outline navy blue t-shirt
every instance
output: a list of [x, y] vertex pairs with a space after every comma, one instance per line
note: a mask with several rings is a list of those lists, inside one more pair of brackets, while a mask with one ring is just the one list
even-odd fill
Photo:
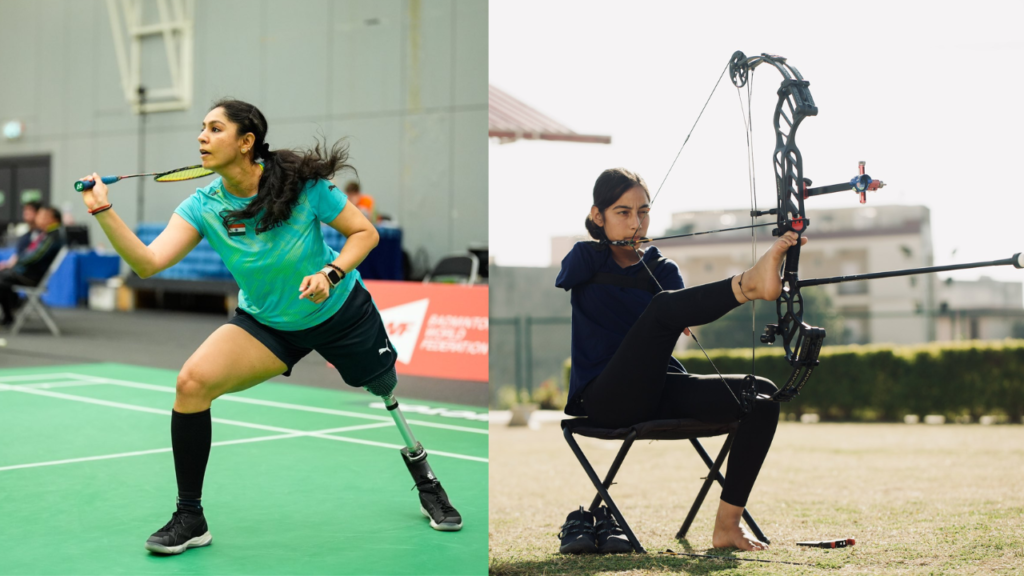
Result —
[[[605, 273], [629, 277], [650, 278], [644, 264], [652, 271], [663, 290], [675, 290], [683, 288], [683, 282], [677, 265], [670, 260], [662, 259], [657, 247], [649, 247], [643, 255], [643, 262], [622, 269], [614, 260], [610, 249], [595, 242], [578, 242], [563, 260], [561, 270], [556, 280], [556, 286], [571, 291], [572, 319], [571, 338], [571, 365], [569, 400], [564, 412], [574, 416], [585, 416], [579, 403], [583, 389], [603, 371], [631, 328], [652, 300], [654, 294], [647, 290], [604, 283], [588, 283], [597, 273]], [[667, 366], [668, 371], [685, 372], [683, 366], [674, 358], [670, 357]]]

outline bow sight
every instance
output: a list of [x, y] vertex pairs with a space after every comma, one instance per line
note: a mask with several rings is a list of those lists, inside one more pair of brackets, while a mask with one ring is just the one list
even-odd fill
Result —
[[852, 178], [848, 183], [844, 183], [814, 188], [808, 188], [812, 183], [810, 179], [804, 179], [803, 184], [804, 184], [803, 195], [804, 199], [814, 196], [852, 190], [860, 194], [860, 203], [866, 203], [866, 193], [869, 191], [876, 191], [880, 188], [884, 187], [885, 183], [879, 180], [873, 180], [869, 175], [865, 174], [865, 161], [859, 161], [859, 175]]

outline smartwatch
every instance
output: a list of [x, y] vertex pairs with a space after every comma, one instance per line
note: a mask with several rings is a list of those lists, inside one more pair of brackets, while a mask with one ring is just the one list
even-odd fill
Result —
[[342, 280], [345, 276], [344, 270], [340, 272], [334, 267], [328, 265], [321, 270], [325, 275], [331, 284], [332, 288], [337, 286]]

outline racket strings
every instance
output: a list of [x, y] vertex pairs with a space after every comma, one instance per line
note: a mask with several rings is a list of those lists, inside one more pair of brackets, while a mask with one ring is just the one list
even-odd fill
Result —
[[198, 178], [212, 174], [214, 171], [198, 166], [194, 166], [173, 171], [157, 176], [155, 180], [158, 182], [172, 182]]

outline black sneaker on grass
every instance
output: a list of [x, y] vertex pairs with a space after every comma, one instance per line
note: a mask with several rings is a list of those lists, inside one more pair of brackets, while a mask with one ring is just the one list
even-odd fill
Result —
[[421, 483], [417, 485], [423, 515], [429, 518], [431, 527], [440, 531], [459, 531], [462, 527], [462, 517], [451, 504], [446, 493], [438, 480], [435, 479], [428, 483]]
[[213, 541], [201, 509], [197, 509], [186, 506], [179, 506], [168, 523], [149, 538], [145, 544], [145, 548], [150, 551], [161, 554], [180, 554], [189, 548], [207, 546]]
[[600, 506], [595, 515], [595, 528], [597, 539], [597, 547], [599, 553], [625, 553], [632, 552], [633, 548], [624, 532], [606, 506]]
[[579, 510], [570, 513], [562, 526], [559, 535], [561, 542], [559, 552], [565, 554], [594, 553], [598, 551], [595, 539], [594, 515], [580, 506]]

